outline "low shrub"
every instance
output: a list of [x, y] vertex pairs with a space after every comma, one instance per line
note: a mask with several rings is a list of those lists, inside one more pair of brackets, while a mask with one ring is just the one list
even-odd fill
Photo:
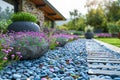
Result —
[[53, 38], [57, 39], [56, 40], [57, 45], [62, 47], [63, 46], [68, 42], [73, 40], [79, 38], [78, 36], [69, 34], [55, 34], [51, 37]]
[[36, 23], [38, 21], [36, 16], [30, 13], [26, 12], [19, 12], [14, 14], [13, 14], [11, 18], [11, 19], [13, 22], [20, 21], [26, 21], [35, 22]]
[[19, 50], [21, 52], [22, 56], [21, 60], [22, 59], [35, 59], [41, 57], [49, 48], [48, 49], [49, 46], [47, 40], [48, 40], [45, 34], [44, 33], [36, 32], [17, 32], [19, 33], [11, 34], [12, 36], [13, 34], [15, 41], [11, 44], [12, 48], [13, 46], [14, 48], [13, 54], [14, 53]]
[[72, 33], [75, 35], [82, 35], [84, 33], [81, 31], [76, 31]]
[[2, 33], [6, 33], [7, 31], [8, 25], [9, 25], [13, 22], [10, 20], [8, 20], [4, 19], [0, 21], [0, 32]]

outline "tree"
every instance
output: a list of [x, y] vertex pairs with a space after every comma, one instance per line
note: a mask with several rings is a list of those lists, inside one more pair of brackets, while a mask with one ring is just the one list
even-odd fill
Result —
[[71, 19], [72, 21], [73, 12], [70, 11], [70, 13], [69, 11]]
[[110, 22], [115, 22], [119, 20], [120, 18], [120, 0], [116, 0], [118, 1], [112, 1], [114, 2], [109, 1], [109, 3], [104, 6], [106, 7], [105, 10], [107, 18], [107, 21]]
[[104, 13], [104, 10], [101, 6], [100, 4], [96, 9], [92, 8], [89, 10], [87, 15], [86, 16], [87, 20], [86, 24], [89, 25], [94, 26], [94, 30], [101, 29], [103, 31], [107, 31], [106, 28], [107, 30], [106, 25], [107, 25], [106, 22], [106, 17]]

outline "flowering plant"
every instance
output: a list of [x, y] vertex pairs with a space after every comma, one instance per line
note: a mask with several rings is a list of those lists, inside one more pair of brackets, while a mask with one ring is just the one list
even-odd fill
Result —
[[44, 53], [42, 51], [46, 50], [47, 48], [48, 50], [48, 44], [47, 40], [48, 40], [45, 34], [44, 33], [36, 32], [18, 32], [14, 34], [10, 34], [13, 35], [15, 40], [14, 41], [11, 45], [13, 47], [14, 47], [13, 53], [17, 51], [20, 51], [23, 57], [21, 58], [24, 59], [31, 59], [38, 58]]
[[112, 35], [108, 33], [100, 33], [95, 35], [100, 38], [101, 37], [112, 37]]
[[58, 46], [63, 46], [69, 41], [71, 41], [75, 39], [76, 38], [78, 38], [78, 36], [69, 34], [65, 34], [61, 33], [63, 34], [54, 34], [52, 37], [56, 39], [56, 44], [57, 42]]
[[[20, 53], [22, 52], [17, 52], [14, 54], [12, 53], [13, 47], [10, 47], [10, 46], [14, 39], [12, 38], [14, 37], [10, 37], [6, 34], [0, 34], [0, 61], [1, 61], [0, 65], [0, 69], [2, 69], [5, 65], [6, 67], [6, 64], [10, 63], [9, 59], [12, 60], [18, 60], [22, 57]], [[19, 53], [19, 54], [18, 55], [18, 53]]]

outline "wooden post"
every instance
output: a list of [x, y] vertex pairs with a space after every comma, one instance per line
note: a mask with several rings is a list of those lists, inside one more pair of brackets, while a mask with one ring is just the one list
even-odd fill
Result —
[[17, 0], [14, 0], [14, 12], [18, 12], [19, 10], [19, 4]]
[[51, 22], [51, 28], [54, 28], [55, 24], [53, 20]]

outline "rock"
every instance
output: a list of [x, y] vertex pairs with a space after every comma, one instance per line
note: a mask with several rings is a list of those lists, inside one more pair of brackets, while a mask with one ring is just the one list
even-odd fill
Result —
[[52, 78], [52, 80], [60, 80], [60, 78]]
[[28, 77], [31, 75], [27, 73], [24, 73], [24, 75], [26, 75]]
[[109, 76], [105, 76], [105, 79], [107, 79], [111, 80], [112, 78]]
[[32, 65], [32, 63], [28, 62], [26, 62], [24, 63], [26, 67], [31, 67]]
[[64, 74], [64, 71], [63, 70], [59, 70], [60, 75], [61, 74]]
[[25, 70], [21, 69], [17, 71], [19, 73], [23, 73], [24, 71]]
[[25, 66], [21, 63], [17, 65], [20, 67]]
[[120, 80], [120, 77], [115, 77], [114, 80]]
[[80, 73], [84, 79], [89, 80], [89, 79], [88, 75], [82, 72]]
[[10, 71], [5, 72], [9, 75], [11, 75], [13, 73]]
[[42, 78], [47, 76], [47, 73], [46, 72], [42, 72], [40, 75], [41, 79]]
[[40, 80], [40, 76], [36, 75], [38, 76], [35, 76], [34, 80]]
[[14, 73], [17, 71], [14, 69], [12, 69], [11, 72]]
[[70, 76], [69, 77], [65, 77], [64, 80], [74, 80], [74, 78]]
[[16, 79], [21, 78], [21, 75], [19, 74], [13, 74], [13, 78]]
[[34, 73], [31, 69], [31, 72], [29, 69], [27, 72], [28, 74], [33, 75]]
[[80, 77], [76, 80], [82, 80], [84, 78]]
[[56, 73], [57, 72], [60, 70], [58, 67], [54, 67]]
[[60, 78], [64, 75], [61, 74], [56, 75]]

